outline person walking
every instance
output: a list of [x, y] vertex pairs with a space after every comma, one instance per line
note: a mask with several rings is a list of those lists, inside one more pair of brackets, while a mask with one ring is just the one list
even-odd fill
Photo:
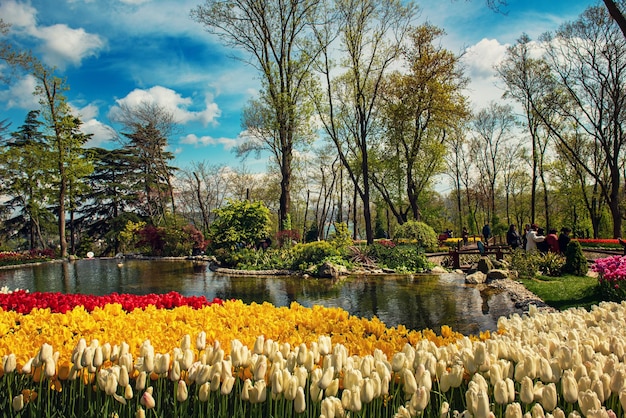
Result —
[[463, 227], [462, 234], [463, 245], [466, 246], [468, 245], [469, 237], [469, 233], [467, 227]]
[[485, 242], [485, 245], [487, 245], [491, 236], [491, 229], [488, 222], [483, 226], [482, 230], [482, 234]]

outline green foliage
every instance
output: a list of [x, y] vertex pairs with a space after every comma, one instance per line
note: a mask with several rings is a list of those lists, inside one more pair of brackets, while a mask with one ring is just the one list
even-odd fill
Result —
[[269, 209], [265, 206], [263, 202], [257, 201], [257, 202], [229, 200], [227, 205], [221, 208], [215, 209], [216, 219], [210, 227], [210, 239], [214, 249], [226, 248], [232, 250], [238, 247], [254, 246], [256, 242], [267, 237], [270, 233], [271, 221]]
[[606, 280], [600, 280], [598, 283], [598, 291], [601, 296], [602, 300], [609, 301], [620, 302], [626, 300], [626, 287], [624, 286], [625, 282], [613, 282]]
[[375, 261], [378, 266], [393, 269], [397, 271], [416, 272], [421, 272], [427, 269], [431, 266], [426, 257], [420, 253], [419, 249], [411, 245], [390, 245], [383, 243], [375, 243], [367, 247], [367, 253], [368, 257]]
[[396, 229], [395, 238], [398, 239], [407, 239], [416, 240], [419, 248], [426, 250], [436, 249], [438, 244], [437, 235], [433, 228], [425, 223], [413, 220], [409, 220]]
[[139, 251], [137, 252], [142, 253], [147, 250], [147, 246], [142, 247], [138, 246], [142, 239], [138, 232], [146, 226], [146, 222], [140, 221], [138, 222], [128, 221], [125, 226], [125, 227], [119, 234], [119, 239], [121, 246], [121, 250], [124, 252]]
[[306, 270], [310, 267], [320, 264], [330, 257], [342, 257], [342, 250], [332, 243], [327, 241], [316, 241], [309, 243], [295, 245], [292, 249], [293, 259], [292, 264], [292, 268], [296, 270]]
[[543, 254], [537, 251], [532, 251], [528, 252], [517, 248], [512, 254], [511, 259], [511, 268], [517, 271], [520, 277], [530, 278], [535, 277], [538, 273], [549, 276], [561, 276], [565, 260], [561, 255], [554, 253], [549, 253]]
[[545, 275], [554, 277], [561, 276], [563, 268], [565, 264], [565, 259], [562, 255], [551, 252], [548, 252], [541, 257], [539, 265], [539, 270]]
[[350, 231], [346, 223], [342, 222], [335, 222], [334, 224], [335, 232], [329, 237], [331, 242], [336, 248], [341, 249], [346, 249], [353, 244], [351, 236]]
[[308, 243], [309, 242], [317, 241], [319, 233], [319, 230], [317, 225], [314, 221], [307, 229], [304, 237], [304, 241]]
[[571, 274], [578, 276], [583, 276], [587, 275], [588, 269], [588, 263], [586, 258], [583, 253], [582, 248], [579, 242], [575, 240], [571, 240], [566, 248], [565, 255], [565, 264], [563, 268], [563, 272]]
[[214, 254], [222, 265], [243, 270], [287, 270], [291, 269], [293, 262], [293, 258], [292, 251], [281, 249], [276, 249], [272, 248], [264, 250], [259, 250], [248, 248], [243, 248], [236, 251], [229, 251], [225, 249], [219, 249]]

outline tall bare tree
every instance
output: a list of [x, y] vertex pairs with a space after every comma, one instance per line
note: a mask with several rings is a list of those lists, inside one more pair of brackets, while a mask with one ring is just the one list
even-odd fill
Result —
[[[624, 147], [626, 143], [626, 134], [624, 127], [626, 116], [626, 39], [616, 26], [606, 9], [600, 6], [594, 6], [585, 10], [578, 20], [564, 25], [553, 34], [547, 33], [541, 37], [547, 46], [546, 59], [556, 80], [555, 91], [564, 94], [566, 99], [558, 102], [558, 118], [538, 111], [550, 132], [570, 155], [597, 183], [608, 204], [613, 223], [613, 237], [622, 236], [622, 212], [621, 203], [622, 174], [624, 167]], [[603, 161], [589, 165], [585, 155], [580, 155], [570, 140], [583, 134], [593, 142], [593, 151]]]
[[[506, 58], [497, 66], [497, 72], [506, 85], [505, 98], [511, 98], [521, 104], [524, 114], [526, 132], [531, 138], [531, 166], [532, 170], [531, 187], [531, 221], [535, 223], [536, 213], [537, 187], [538, 180], [544, 178], [544, 167], [543, 162], [549, 136], [537, 111], [546, 114], [555, 104], [549, 93], [551, 88], [551, 75], [547, 63], [542, 59], [533, 57], [531, 39], [524, 33], [514, 45], [508, 48]], [[543, 182], [545, 192], [546, 187], [545, 180]]]
[[493, 218], [496, 214], [496, 188], [501, 177], [506, 163], [506, 157], [505, 148], [510, 141], [515, 121], [511, 106], [507, 105], [501, 105], [493, 102], [486, 108], [482, 109], [476, 114], [472, 123], [474, 134], [471, 148], [481, 177], [481, 181], [488, 203], [486, 220], [493, 223]]
[[310, 83], [310, 68], [318, 53], [316, 44], [311, 42], [309, 37], [314, 26], [320, 23], [325, 16], [318, 11], [323, 4], [322, 0], [273, 0], [269, 1], [247, 0], [222, 1], [216, 0], [205, 0], [204, 4], [198, 6], [191, 11], [191, 17], [203, 25], [208, 32], [215, 34], [227, 45], [244, 51], [247, 55], [241, 58], [259, 71], [263, 85], [260, 97], [266, 111], [262, 124], [251, 125], [262, 140], [250, 149], [269, 146], [276, 157], [281, 173], [281, 189], [279, 207], [279, 229], [283, 226], [290, 212], [293, 147], [302, 139], [299, 135], [299, 126], [306, 117], [301, 117], [307, 111], [303, 109]]
[[[376, 138], [376, 131], [382, 127], [378, 116], [381, 87], [385, 76], [400, 56], [402, 43], [409, 30], [416, 9], [413, 3], [396, 0], [336, 0], [336, 16], [333, 20], [333, 25], [318, 33], [319, 44], [324, 47], [319, 69], [324, 80], [322, 96], [315, 102], [326, 133], [335, 145], [341, 162], [351, 179], [362, 202], [367, 242], [371, 244], [374, 238], [370, 202], [371, 198], [370, 183], [370, 149]], [[339, 69], [334, 64], [334, 52], [342, 49], [342, 56], [339, 60]], [[340, 45], [327, 46], [339, 33]], [[335, 78], [337, 71], [341, 74]]]

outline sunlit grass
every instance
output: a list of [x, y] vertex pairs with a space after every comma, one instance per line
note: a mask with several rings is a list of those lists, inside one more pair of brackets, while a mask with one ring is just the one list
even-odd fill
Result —
[[530, 279], [520, 279], [526, 288], [535, 294], [550, 306], [562, 310], [572, 307], [582, 307], [589, 309], [592, 305], [596, 305], [602, 301], [598, 284], [598, 279], [593, 277], [587, 276], [582, 277], [570, 275], [566, 275], [558, 277], [540, 276]]

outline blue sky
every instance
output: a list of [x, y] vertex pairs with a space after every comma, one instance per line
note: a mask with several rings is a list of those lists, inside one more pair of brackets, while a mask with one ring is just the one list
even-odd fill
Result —
[[[260, 82], [254, 70], [242, 62], [229, 58], [229, 52], [207, 33], [201, 25], [190, 19], [189, 12], [202, 0], [1, 0], [0, 17], [11, 25], [11, 40], [31, 51], [46, 64], [57, 67], [57, 74], [66, 78], [71, 90], [66, 93], [70, 103], [84, 122], [83, 131], [95, 134], [91, 145], [109, 146], [110, 112], [121, 103], [132, 104], [151, 99], [168, 108], [181, 123], [183, 133], [170, 139], [170, 150], [176, 154], [175, 166], [185, 168], [193, 161], [242, 167], [231, 148], [239, 142], [241, 132], [240, 109], [259, 90]], [[504, 55], [505, 49], [525, 32], [535, 39], [543, 32], [555, 30], [561, 23], [572, 20], [594, 2], [577, 0], [510, 0], [503, 13], [495, 13], [486, 7], [484, 0], [426, 0], [417, 2], [421, 10], [418, 22], [427, 21], [446, 30], [443, 45], [455, 52], [465, 51], [464, 64], [472, 81], [467, 92], [474, 108], [478, 109], [501, 96], [492, 66]], [[11, 130], [17, 129], [23, 122], [27, 112], [38, 107], [32, 93], [34, 85], [32, 79], [25, 77], [8, 86], [0, 84], [0, 119], [12, 120]], [[249, 156], [244, 164], [252, 173], [265, 170], [266, 161]], [[0, 73], [7, 70], [0, 65]]]

